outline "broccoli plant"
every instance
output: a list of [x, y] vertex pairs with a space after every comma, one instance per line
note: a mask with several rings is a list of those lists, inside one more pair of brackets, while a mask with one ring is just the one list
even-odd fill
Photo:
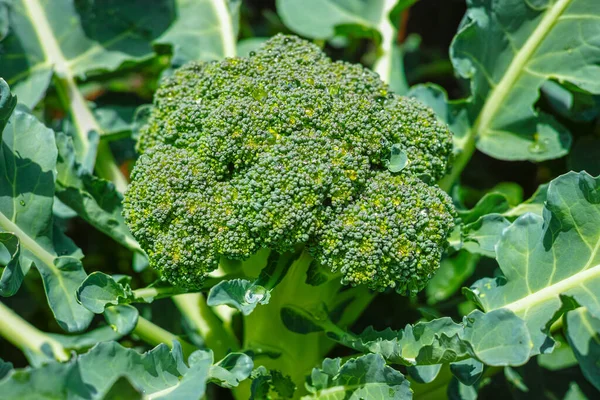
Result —
[[[132, 172], [132, 181], [124, 197], [124, 219], [164, 280], [175, 286], [201, 288], [205, 277], [219, 268], [226, 273], [240, 272], [255, 279], [264, 268], [270, 275], [269, 286], [248, 283], [242, 302], [267, 301], [263, 292], [273, 290], [271, 303], [245, 318], [244, 349], [278, 356], [265, 364], [299, 375], [297, 384], [324, 355], [319, 349], [319, 337], [292, 335], [279, 318], [283, 304], [343, 311], [350, 300], [362, 302], [343, 317], [351, 324], [368, 303], [358, 296], [372, 297], [360, 285], [379, 292], [391, 289], [403, 294], [417, 293], [436, 272], [456, 215], [450, 197], [434, 184], [450, 167], [452, 148], [450, 132], [430, 110], [415, 100], [397, 96], [372, 72], [359, 65], [330, 61], [316, 45], [292, 36], [277, 35], [246, 58], [232, 58], [221, 61], [186, 64], [163, 82], [155, 94], [154, 106], [137, 142], [141, 155]], [[404, 157], [401, 166], [396, 157]]]
[[313, 0], [278, 0], [272, 3], [233, 0], [79, 1], [0, 0], [0, 361], [0, 399], [416, 399], [597, 398], [600, 388], [600, 141], [597, 134], [600, 115], [600, 3], [596, 0], [468, 0], [464, 2]]

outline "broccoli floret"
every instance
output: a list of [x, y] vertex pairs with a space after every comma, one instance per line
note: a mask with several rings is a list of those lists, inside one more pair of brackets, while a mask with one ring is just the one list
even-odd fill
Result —
[[[430, 182], [438, 180], [449, 170], [452, 153], [451, 136], [446, 126], [438, 122], [431, 110], [414, 100], [395, 95], [374, 73], [363, 66], [329, 60], [316, 45], [292, 36], [276, 35], [247, 58], [229, 58], [219, 62], [189, 63], [164, 80], [156, 94], [149, 123], [142, 129], [138, 146], [141, 156], [134, 169], [125, 200], [125, 217], [134, 235], [149, 255], [151, 265], [173, 284], [193, 287], [201, 285], [203, 277], [217, 267], [222, 257], [244, 261], [263, 247], [283, 254], [304, 245], [320, 264], [341, 273], [344, 284], [366, 284], [377, 290], [392, 288], [401, 291], [420, 289], [438, 267], [441, 254], [454, 223], [455, 212], [448, 196]], [[392, 145], [400, 146], [410, 161], [400, 173], [392, 174], [386, 169]]]

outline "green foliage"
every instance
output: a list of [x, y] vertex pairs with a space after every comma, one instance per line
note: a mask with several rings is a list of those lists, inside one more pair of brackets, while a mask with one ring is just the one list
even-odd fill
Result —
[[325, 359], [321, 368], [314, 368], [307, 383], [309, 394], [302, 399], [318, 399], [337, 398], [360, 399], [364, 398], [375, 399], [404, 399], [410, 397], [410, 391], [408, 381], [397, 371], [386, 365], [382, 357], [378, 355], [372, 354], [348, 360], [342, 365], [340, 359]]
[[420, 86], [411, 93], [429, 105], [449, 124], [454, 135], [456, 149], [460, 154], [452, 179], [459, 175], [475, 148], [494, 157], [506, 160], [530, 160], [537, 161], [561, 157], [568, 153], [571, 142], [570, 133], [549, 114], [540, 112], [534, 108], [541, 86], [550, 79], [568, 82], [581, 90], [598, 94], [600, 87], [594, 76], [598, 74], [598, 63], [600, 59], [600, 47], [596, 41], [589, 42], [586, 38], [597, 36], [599, 27], [595, 19], [600, 10], [600, 4], [593, 0], [564, 0], [531, 2], [527, 1], [467, 0], [468, 10], [449, 52], [456, 72], [463, 78], [470, 80], [471, 92], [469, 99], [448, 102], [443, 90], [435, 86]]
[[[134, 350], [125, 348], [115, 342], [99, 343], [87, 352], [65, 363], [51, 362], [37, 368], [14, 369], [9, 371], [0, 383], [1, 394], [0, 398], [11, 399], [35, 399], [42, 395], [47, 398], [103, 399], [118, 379], [124, 377], [137, 392], [146, 394], [154, 399], [200, 398], [205, 394], [207, 382], [214, 382], [225, 387], [237, 386], [239, 381], [248, 377], [252, 369], [252, 361], [248, 356], [241, 354], [232, 354], [215, 364], [211, 352], [199, 351], [192, 353], [185, 364], [181, 348], [176, 341], [172, 351], [163, 343], [143, 355]], [[158, 368], [161, 374], [155, 374]]]
[[[11, 258], [0, 279], [3, 296], [11, 296], [19, 289], [32, 264], [37, 268], [43, 280], [48, 302], [57, 321], [62, 328], [68, 331], [75, 332], [84, 330], [90, 323], [92, 314], [77, 302], [74, 294], [86, 275], [74, 244], [54, 228], [52, 210], [53, 198], [55, 191], [57, 149], [53, 131], [47, 128], [32, 115], [20, 109], [16, 109], [9, 118], [1, 136], [2, 151], [0, 155], [0, 227], [2, 239], [11, 253]], [[9, 114], [5, 110], [14, 106], [13, 102], [5, 102], [3, 106], [2, 114]], [[46, 149], [40, 153], [40, 148]]]
[[480, 280], [471, 288], [474, 298], [487, 311], [502, 308], [509, 308], [527, 321], [534, 345], [532, 350], [533, 354], [545, 353], [552, 344], [546, 332], [550, 326], [560, 315], [561, 307], [571, 307], [560, 297], [565, 296], [572, 297], [576, 303], [587, 308], [596, 317], [599, 311], [597, 301], [599, 295], [596, 282], [600, 269], [600, 231], [596, 228], [600, 222], [600, 178], [593, 178], [584, 172], [578, 174], [571, 172], [556, 179], [549, 184], [543, 217], [528, 213], [520, 217], [505, 231], [497, 246], [497, 259], [504, 276], [494, 279], [488, 278]]

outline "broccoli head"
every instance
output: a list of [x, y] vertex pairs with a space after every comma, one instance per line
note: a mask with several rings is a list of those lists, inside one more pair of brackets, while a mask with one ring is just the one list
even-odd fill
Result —
[[[217, 267], [221, 258], [245, 260], [264, 247], [283, 254], [303, 245], [319, 264], [341, 274], [343, 284], [366, 284], [377, 290], [417, 291], [438, 267], [441, 254], [454, 223], [455, 212], [449, 197], [433, 183], [449, 170], [452, 153], [451, 136], [446, 126], [437, 121], [432, 111], [415, 100], [393, 94], [375, 73], [359, 65], [329, 60], [316, 45], [292, 36], [277, 35], [246, 58], [229, 58], [222, 61], [186, 64], [163, 81], [155, 96], [152, 112], [138, 142], [140, 157], [132, 173], [132, 181], [125, 197], [125, 218], [133, 233], [149, 256], [151, 265], [173, 284], [193, 287], [201, 284], [204, 276]], [[408, 164], [398, 174], [387, 171], [392, 146], [399, 147], [408, 157]]]

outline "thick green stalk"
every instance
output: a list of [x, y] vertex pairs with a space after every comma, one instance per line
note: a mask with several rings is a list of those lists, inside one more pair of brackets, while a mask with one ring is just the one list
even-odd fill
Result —
[[42, 350], [43, 345], [49, 346], [56, 360], [63, 362], [69, 360], [70, 356], [68, 351], [57, 341], [36, 328], [15, 313], [0, 301], [0, 335], [17, 347], [23, 351], [27, 350], [45, 357], [46, 355]]
[[[288, 254], [282, 255], [280, 262], [293, 262], [289, 270], [283, 279], [272, 291], [270, 302], [265, 305], [260, 305], [249, 315], [244, 318], [244, 349], [251, 350], [255, 353], [255, 364], [264, 366], [269, 369], [280, 370], [284, 375], [289, 375], [298, 387], [297, 395], [303, 393], [305, 376], [309, 374], [312, 368], [316, 366], [321, 362], [327, 351], [321, 344], [322, 333], [297, 334], [287, 329], [280, 317], [282, 308], [286, 306], [294, 306], [309, 309], [316, 309], [322, 304], [332, 304], [341, 286], [337, 278], [318, 286], [313, 286], [306, 283], [307, 270], [313, 260], [305, 250], [294, 255]], [[242, 385], [235, 392], [236, 399], [249, 399], [249, 386]], [[274, 359], [272, 355], [280, 355]]]

